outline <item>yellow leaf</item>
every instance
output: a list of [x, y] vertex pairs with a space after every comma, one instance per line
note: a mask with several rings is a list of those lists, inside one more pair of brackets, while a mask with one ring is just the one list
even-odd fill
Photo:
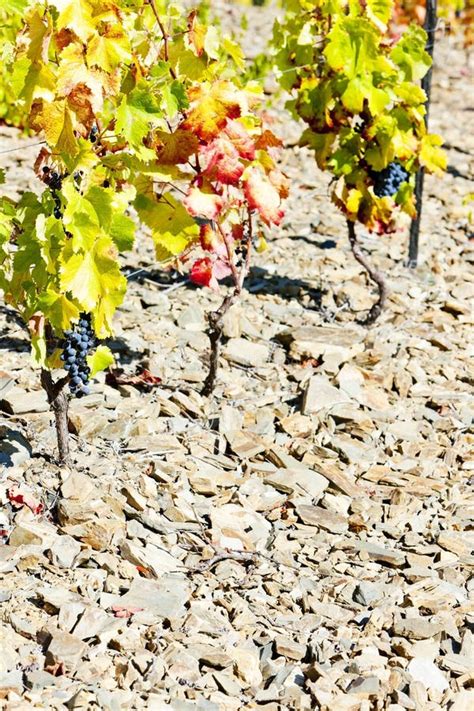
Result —
[[348, 193], [346, 200], [346, 204], [347, 210], [350, 214], [356, 215], [358, 211], [360, 203], [362, 199], [362, 194], [359, 190], [355, 189], [350, 189]]
[[446, 154], [440, 147], [443, 142], [442, 138], [438, 135], [434, 134], [428, 134], [422, 137], [419, 158], [421, 164], [430, 173], [440, 174], [446, 170], [447, 164]]
[[55, 148], [60, 152], [68, 153], [74, 155], [78, 154], [78, 144], [73, 129], [73, 121], [65, 100], [58, 100], [50, 103], [44, 103], [39, 121], [45, 133], [47, 141], [50, 146]]
[[117, 295], [120, 303], [125, 292], [126, 280], [121, 273], [116, 257], [116, 249], [109, 237], [101, 237], [96, 243], [91, 251], [85, 253], [73, 254], [71, 247], [68, 254], [69, 243], [65, 251], [64, 265], [61, 270], [61, 287], [65, 292], [69, 292], [80, 304], [85, 311], [93, 312], [101, 302], [111, 300], [112, 304], [117, 305]]
[[218, 81], [211, 84], [205, 83], [192, 87], [188, 93], [191, 106], [182, 127], [196, 134], [201, 140], [210, 140], [217, 136], [228, 120], [239, 117], [242, 111], [243, 94], [237, 90], [228, 81]]
[[87, 50], [87, 58], [90, 65], [99, 67], [107, 72], [111, 72], [122, 62], [126, 62], [131, 59], [130, 46], [129, 41], [120, 26], [109, 26], [103, 34], [97, 34], [90, 40]]
[[168, 260], [184, 252], [190, 244], [197, 240], [199, 236], [199, 227], [183, 206], [168, 193], [160, 202], [145, 196], [139, 196], [135, 202], [135, 206], [140, 217], [152, 230], [152, 237], [155, 244], [157, 259], [161, 261]]
[[85, 44], [89, 38], [95, 31], [95, 25], [92, 17], [90, 4], [84, 0], [69, 0], [69, 2], [62, 0], [54, 0], [49, 4], [54, 4], [60, 11], [57, 23], [58, 30], [65, 28], [71, 29]]
[[97, 373], [107, 369], [115, 363], [115, 359], [112, 353], [108, 347], [100, 344], [91, 356], [87, 356], [87, 363], [91, 370], [90, 377], [93, 378]]

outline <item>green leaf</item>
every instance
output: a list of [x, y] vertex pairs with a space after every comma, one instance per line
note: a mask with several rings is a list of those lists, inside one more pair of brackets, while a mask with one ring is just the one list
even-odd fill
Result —
[[368, 18], [381, 30], [384, 31], [392, 14], [394, 4], [394, 0], [366, 0], [366, 10]]
[[117, 118], [116, 129], [118, 133], [124, 136], [131, 146], [137, 149], [144, 148], [143, 144], [143, 140], [152, 127], [160, 126], [165, 127], [166, 125], [163, 120], [163, 112], [148, 88], [142, 85], [123, 97], [122, 101], [117, 111]]
[[300, 143], [301, 146], [309, 146], [315, 153], [316, 160], [319, 168], [323, 170], [326, 168], [326, 161], [332, 153], [337, 134], [335, 133], [317, 133], [310, 130], [312, 129], [306, 129], [301, 136]]
[[371, 114], [375, 116], [381, 113], [390, 100], [390, 98], [387, 92], [374, 86], [371, 75], [366, 75], [353, 78], [349, 81], [346, 89], [342, 95], [342, 101], [344, 106], [352, 112], [357, 114], [361, 112], [364, 106], [364, 102], [367, 101]]
[[86, 198], [94, 208], [103, 232], [109, 235], [115, 243], [119, 251], [123, 252], [129, 250], [133, 247], [135, 232], [135, 224], [133, 220], [124, 214], [133, 200], [136, 192], [134, 187], [129, 186], [121, 191], [117, 192], [111, 188], [104, 188], [97, 186], [93, 186], [87, 193]]
[[431, 65], [431, 59], [425, 48], [427, 36], [425, 31], [420, 26], [411, 25], [406, 31], [390, 53], [390, 58], [400, 69], [403, 74], [406, 81], [415, 82], [421, 79], [426, 73]]
[[99, 345], [94, 353], [87, 357], [87, 363], [91, 370], [90, 377], [93, 378], [97, 373], [105, 370], [115, 363], [115, 359], [112, 353], [108, 347], [104, 345]]
[[365, 76], [369, 73], [377, 70], [380, 71], [386, 68], [386, 63], [378, 51], [379, 41], [379, 34], [369, 21], [362, 18], [345, 18], [336, 22], [328, 37], [328, 41], [324, 53], [330, 66], [334, 71], [343, 72], [350, 79]]
[[31, 338], [31, 354], [33, 365], [38, 366], [44, 366], [46, 360], [47, 354], [47, 348], [46, 341], [44, 336], [33, 335]]
[[71, 239], [66, 245], [63, 255], [63, 265], [61, 269], [61, 289], [65, 292], [69, 292], [85, 311], [94, 312], [94, 323], [96, 332], [100, 336], [111, 332], [111, 320], [116, 307], [122, 302], [126, 289], [126, 279], [121, 273], [117, 258], [116, 247], [109, 237], [104, 236], [98, 239], [90, 251], [76, 254], [72, 252]]
[[30, 1], [31, 0], [2, 0], [2, 5], [1, 9], [7, 13], [18, 14], [23, 14], [26, 8]]

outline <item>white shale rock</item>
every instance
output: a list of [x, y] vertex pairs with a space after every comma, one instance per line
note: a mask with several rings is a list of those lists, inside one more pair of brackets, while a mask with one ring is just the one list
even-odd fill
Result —
[[407, 670], [414, 680], [422, 683], [428, 690], [433, 689], [442, 692], [448, 688], [449, 684], [444, 675], [436, 665], [434, 662], [426, 658], [413, 658], [408, 665]]

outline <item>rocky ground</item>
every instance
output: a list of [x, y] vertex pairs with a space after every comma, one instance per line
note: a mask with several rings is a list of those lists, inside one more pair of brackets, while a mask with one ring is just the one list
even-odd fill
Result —
[[[8, 307], [0, 312], [0, 624], [0, 707], [4, 709], [173, 709], [177, 711], [324, 709], [331, 711], [474, 709], [473, 514], [472, 347], [473, 252], [463, 200], [474, 173], [474, 140], [467, 134], [474, 110], [465, 55], [453, 38], [443, 38], [437, 51], [431, 128], [446, 136], [450, 168], [444, 180], [427, 179], [420, 264], [416, 272], [405, 269], [406, 232], [384, 238], [366, 236], [364, 247], [389, 276], [391, 293], [385, 313], [371, 330], [358, 326], [355, 318], [370, 306], [374, 295], [347, 248], [344, 222], [327, 199], [327, 181], [304, 150], [287, 148], [283, 165], [293, 184], [285, 225], [272, 233], [271, 249], [256, 258], [242, 301], [229, 312], [218, 386], [212, 399], [200, 397], [208, 349], [205, 314], [223, 298], [157, 269], [146, 240], [128, 263], [131, 291], [117, 318], [117, 335], [111, 345], [124, 372], [121, 384], [98, 379], [89, 398], [71, 404], [73, 465], [63, 469], [54, 464], [55, 437], [46, 401], [30, 363], [27, 335]], [[0, 154], [0, 164], [16, 169], [9, 190], [34, 186], [31, 167], [37, 147], [2, 128], [0, 149], [21, 148], [16, 153]], [[274, 114], [274, 129], [294, 144], [299, 129], [282, 114]], [[132, 378], [147, 368], [162, 381], [148, 388]]]

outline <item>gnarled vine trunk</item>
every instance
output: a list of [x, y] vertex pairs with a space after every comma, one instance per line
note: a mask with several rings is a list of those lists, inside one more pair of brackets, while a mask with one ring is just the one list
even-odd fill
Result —
[[357, 238], [354, 222], [347, 220], [348, 233], [349, 241], [353, 255], [358, 262], [365, 270], [372, 281], [377, 285], [378, 291], [378, 301], [373, 305], [364, 319], [359, 322], [365, 325], [370, 325], [374, 323], [383, 310], [388, 293], [388, 289], [383, 274], [371, 265], [367, 257], [363, 252]]
[[214, 390], [217, 375], [220, 350], [223, 332], [223, 319], [230, 308], [239, 297], [242, 291], [244, 281], [249, 271], [253, 231], [252, 218], [249, 210], [246, 227], [247, 233], [243, 242], [244, 246], [244, 252], [239, 270], [235, 264], [234, 259], [234, 252], [232, 244], [222, 229], [217, 226], [226, 248], [234, 286], [232, 293], [226, 296], [218, 309], [208, 315], [209, 326], [207, 331], [210, 341], [209, 371], [203, 386], [202, 395], [209, 396]]
[[68, 400], [63, 388], [67, 382], [67, 378], [63, 378], [55, 383], [50, 372], [45, 369], [41, 369], [41, 383], [47, 395], [47, 398], [54, 416], [58, 445], [58, 451], [59, 455], [58, 462], [61, 464], [67, 464], [70, 456], [69, 443], [68, 418]]

